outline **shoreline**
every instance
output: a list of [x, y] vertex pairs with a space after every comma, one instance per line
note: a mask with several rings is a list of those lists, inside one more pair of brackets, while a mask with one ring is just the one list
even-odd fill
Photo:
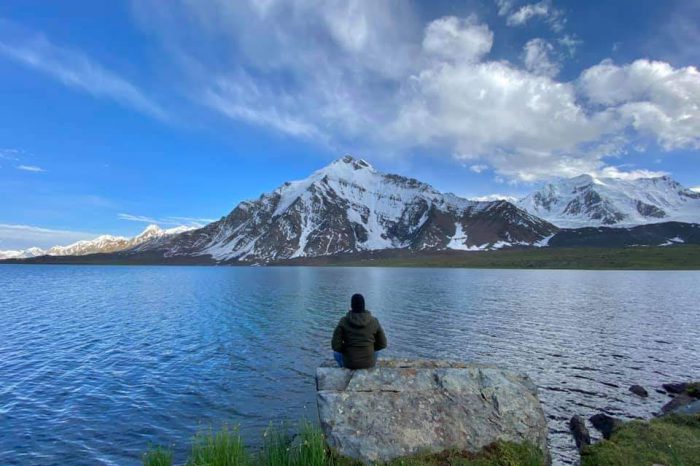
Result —
[[677, 245], [664, 247], [592, 248], [518, 248], [490, 251], [413, 251], [398, 249], [305, 258], [287, 259], [264, 264], [235, 261], [216, 262], [209, 256], [166, 258], [153, 255], [145, 257], [119, 253], [78, 256], [43, 256], [35, 258], [1, 260], [0, 265], [113, 265], [136, 266], [222, 266], [255, 267], [304, 266], [321, 267], [385, 267], [408, 268], [447, 268], [527, 270], [596, 270], [687, 271], [700, 270], [700, 245]]

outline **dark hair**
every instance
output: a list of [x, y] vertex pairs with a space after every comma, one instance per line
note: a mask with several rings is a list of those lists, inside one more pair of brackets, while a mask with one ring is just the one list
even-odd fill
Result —
[[351, 299], [351, 310], [355, 312], [361, 312], [365, 311], [365, 302], [364, 297], [360, 294], [354, 294]]

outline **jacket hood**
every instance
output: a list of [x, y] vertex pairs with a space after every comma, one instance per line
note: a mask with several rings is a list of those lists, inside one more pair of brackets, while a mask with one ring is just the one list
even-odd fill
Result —
[[361, 328], [366, 326], [371, 322], [372, 316], [369, 311], [366, 310], [361, 312], [353, 311], [348, 311], [346, 315], [346, 320], [348, 324], [352, 326], [357, 328]]

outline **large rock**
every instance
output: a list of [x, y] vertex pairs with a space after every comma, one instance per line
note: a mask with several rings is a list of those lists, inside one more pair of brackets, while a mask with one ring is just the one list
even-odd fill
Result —
[[435, 452], [453, 448], [475, 452], [497, 440], [518, 442], [529, 441], [547, 452], [547, 429], [546, 420], [533, 382], [528, 378], [497, 367], [436, 360], [380, 360], [377, 368], [355, 371], [333, 367], [321, 367], [317, 369], [317, 400], [321, 425], [330, 445], [342, 454], [368, 463], [388, 460], [427, 451]]

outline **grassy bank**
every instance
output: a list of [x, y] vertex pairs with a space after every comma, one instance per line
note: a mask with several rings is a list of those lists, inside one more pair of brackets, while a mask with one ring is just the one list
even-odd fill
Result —
[[[359, 462], [339, 456], [326, 448], [324, 437], [319, 428], [309, 423], [301, 423], [298, 436], [291, 436], [284, 428], [270, 428], [264, 433], [263, 446], [259, 451], [251, 452], [244, 445], [238, 430], [225, 428], [217, 432], [204, 432], [195, 436], [192, 443], [191, 453], [185, 464], [189, 466], [362, 466]], [[504, 442], [489, 445], [479, 454], [453, 451], [393, 460], [386, 466], [541, 466], [545, 464], [543, 455], [536, 447], [525, 444], [520, 445]], [[185, 459], [174, 458], [172, 451], [161, 447], [154, 447], [144, 454], [143, 461], [144, 466], [169, 466], [175, 463], [182, 465]]]
[[[399, 249], [363, 252], [330, 256], [281, 260], [267, 265], [300, 266], [370, 266], [393, 267], [443, 267], [466, 268], [535, 269], [651, 270], [700, 270], [700, 245], [677, 245], [669, 247], [591, 248], [530, 248], [487, 251], [414, 251]], [[144, 254], [130, 256], [115, 253], [80, 256], [45, 256], [28, 259], [3, 260], [0, 264], [106, 265], [217, 265], [211, 257], [205, 256], [166, 258]], [[233, 261], [218, 265], [248, 266], [252, 263]]]
[[700, 415], [690, 416], [680, 416], [674, 415], [654, 419], [648, 422], [638, 421], [633, 421], [626, 423], [612, 434], [610, 440], [604, 440], [599, 443], [586, 447], [582, 453], [581, 466], [630, 466], [660, 464], [667, 466], [700, 466]]
[[474, 268], [540, 269], [663, 270], [700, 270], [700, 245], [682, 245], [669, 247], [601, 248], [535, 248], [469, 252], [457, 251], [415, 252], [404, 250], [383, 251], [313, 258], [303, 258], [281, 262], [281, 265], [365, 266], [400, 267], [441, 267]]

